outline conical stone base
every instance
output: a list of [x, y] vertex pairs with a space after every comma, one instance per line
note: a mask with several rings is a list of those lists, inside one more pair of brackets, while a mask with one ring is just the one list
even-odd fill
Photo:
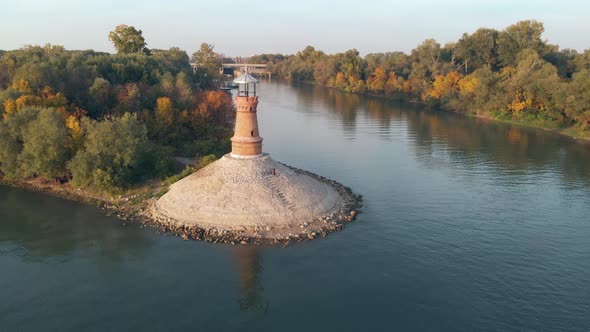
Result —
[[310, 222], [320, 217], [339, 211], [345, 204], [343, 197], [334, 187], [311, 176], [294, 170], [273, 160], [267, 155], [250, 159], [238, 159], [228, 155], [172, 185], [169, 191], [154, 204], [154, 213], [182, 226], [235, 230], [258, 228], [289, 228], [305, 222]]

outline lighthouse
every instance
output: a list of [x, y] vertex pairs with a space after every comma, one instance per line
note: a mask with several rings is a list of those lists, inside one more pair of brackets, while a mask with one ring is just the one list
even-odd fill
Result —
[[231, 139], [232, 145], [231, 156], [235, 158], [244, 159], [256, 158], [262, 156], [262, 139], [259, 135], [257, 116], [258, 96], [256, 96], [256, 89], [257, 79], [250, 75], [246, 69], [246, 73], [233, 80], [238, 86], [238, 92], [235, 100], [236, 110], [235, 130], [234, 135]]
[[276, 243], [281, 240], [288, 243], [293, 239], [311, 239], [326, 232], [341, 229], [341, 222], [352, 220], [356, 214], [350, 212], [357, 207], [358, 198], [347, 188], [331, 180], [294, 168], [273, 160], [269, 154], [262, 152], [262, 139], [259, 134], [257, 115], [258, 97], [256, 93], [257, 80], [247, 72], [233, 81], [239, 86], [235, 100], [236, 114], [234, 135], [231, 139], [232, 147], [231, 153], [171, 185], [170, 189], [152, 205], [151, 216], [155, 221], [174, 230], [182, 230], [184, 236], [233, 243]]

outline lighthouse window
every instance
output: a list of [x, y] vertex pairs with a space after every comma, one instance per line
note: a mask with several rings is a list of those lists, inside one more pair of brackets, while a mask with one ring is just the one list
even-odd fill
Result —
[[254, 132], [252, 130], [251, 132], [251, 136], [254, 136]]

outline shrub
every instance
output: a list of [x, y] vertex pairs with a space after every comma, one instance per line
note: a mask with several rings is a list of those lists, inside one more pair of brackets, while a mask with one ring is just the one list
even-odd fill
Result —
[[215, 155], [211, 154], [201, 158], [196, 164], [195, 166], [186, 166], [184, 170], [180, 173], [170, 177], [166, 179], [166, 183], [172, 184], [188, 176], [212, 163], [218, 159]]

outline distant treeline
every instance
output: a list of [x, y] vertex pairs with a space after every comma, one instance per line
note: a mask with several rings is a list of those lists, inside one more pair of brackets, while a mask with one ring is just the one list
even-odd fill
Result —
[[[116, 55], [92, 51], [68, 51], [60, 46], [28, 46], [18, 50], [0, 52], [0, 176], [12, 180], [39, 176], [51, 180], [70, 181], [76, 185], [107, 189], [120, 188], [147, 178], [169, 176], [173, 171], [173, 155], [191, 156], [213, 154], [220, 156], [228, 151], [233, 109], [231, 98], [224, 92], [207, 90], [208, 84], [190, 68], [188, 55], [177, 48], [166, 50], [148, 50], [142, 37], [140, 44], [130, 33], [141, 36], [141, 32], [126, 26], [120, 26], [109, 36], [119, 51]], [[122, 37], [115, 41], [117, 34]]]
[[504, 120], [513, 120], [536, 126], [554, 129], [572, 126], [578, 131], [587, 134], [590, 129], [590, 49], [580, 53], [570, 49], [560, 50], [558, 46], [550, 44], [541, 39], [544, 28], [541, 22], [530, 20], [519, 22], [500, 31], [494, 29], [482, 28], [471, 34], [466, 33], [456, 42], [442, 46], [433, 39], [427, 39], [408, 55], [402, 52], [374, 53], [361, 57], [358, 51], [354, 49], [341, 53], [329, 55], [310, 46], [294, 55], [264, 54], [250, 58], [250, 62], [268, 63], [271, 71], [278, 77], [292, 80], [313, 82], [352, 93], [364, 93], [389, 97], [393, 99], [418, 101], [449, 110]]

